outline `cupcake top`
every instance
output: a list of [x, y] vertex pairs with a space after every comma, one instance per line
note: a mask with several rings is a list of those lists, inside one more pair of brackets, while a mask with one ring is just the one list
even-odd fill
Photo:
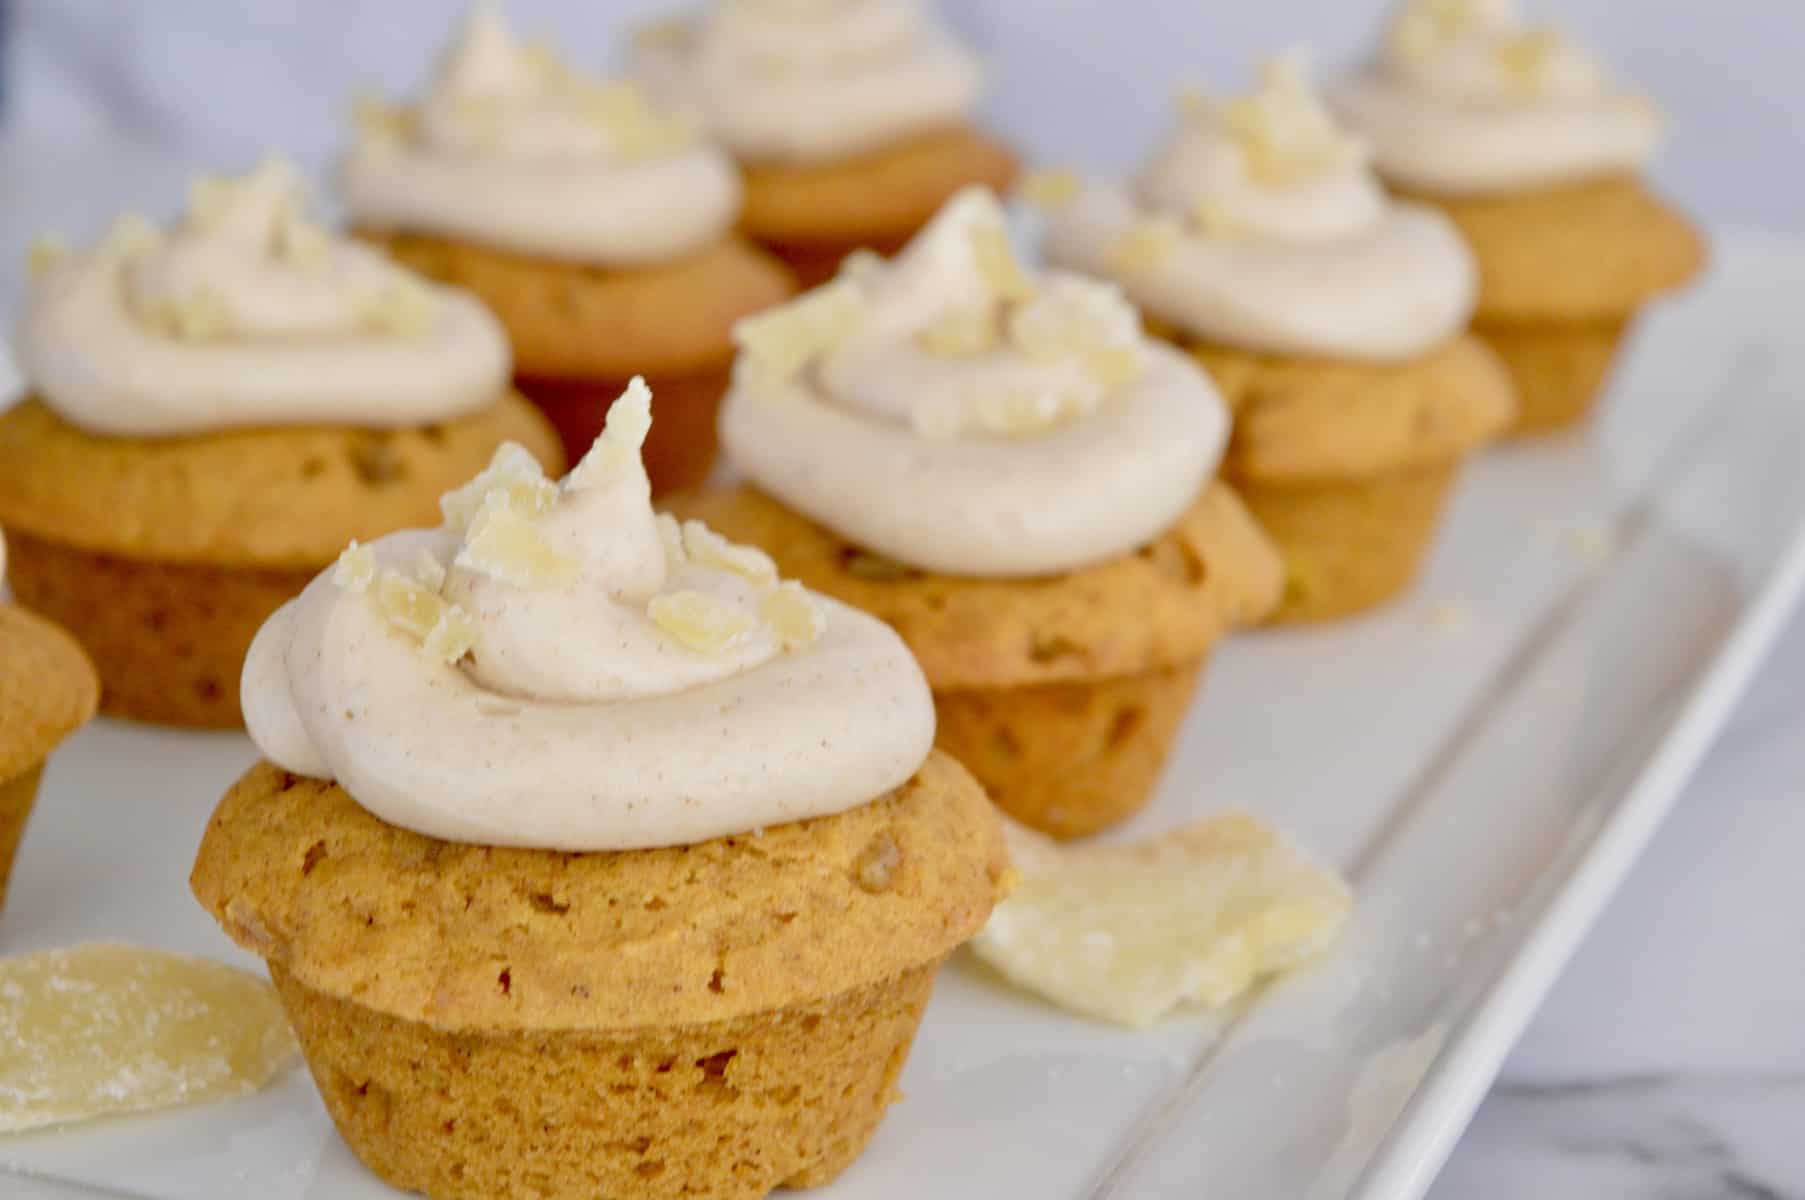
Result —
[[375, 228], [439, 234], [535, 255], [611, 266], [672, 260], [715, 240], [732, 227], [742, 197], [737, 174], [725, 154], [701, 141], [690, 123], [654, 106], [639, 86], [626, 80], [597, 80], [575, 71], [544, 46], [524, 45], [510, 31], [495, 0], [477, 0], [418, 103], [409, 109], [368, 102], [360, 105], [357, 137], [341, 168], [341, 193], [354, 221]]
[[1151, 161], [1129, 184], [1083, 183], [1049, 218], [1045, 252], [1055, 262], [1116, 280], [1144, 310], [1195, 339], [1266, 352], [1385, 361], [1415, 357], [1463, 328], [1473, 311], [1477, 271], [1453, 224], [1436, 211], [1388, 198], [1370, 169], [1364, 145], [1344, 131], [1311, 88], [1300, 57], [1293, 53], [1265, 65], [1258, 86], [1245, 96], [1222, 102], [1186, 97], [1176, 127]]
[[1402, 0], [1373, 59], [1335, 91], [1339, 111], [1371, 142], [1379, 171], [1398, 185], [1430, 194], [1469, 195], [1516, 192], [1572, 183], [1643, 168], [1658, 146], [1661, 122], [1643, 98], [1619, 90], [1594, 55], [1553, 28], [1525, 25], [1513, 0]]
[[949, 575], [1020, 577], [1066, 572], [1120, 556], [1159, 536], [1194, 502], [1220, 457], [1229, 422], [1212, 384], [1183, 356], [1148, 341], [1133, 310], [1114, 286], [1058, 272], [1031, 275], [1014, 257], [997, 199], [980, 188], [957, 195], [894, 261], [855, 255], [837, 280], [778, 309], [742, 321], [735, 334], [742, 351], [721, 417], [721, 438], [736, 463], [757, 486], [859, 546], [906, 565]]
[[505, 389], [511, 361], [504, 332], [484, 307], [462, 292], [429, 284], [369, 247], [337, 237], [305, 216], [303, 189], [293, 168], [274, 159], [240, 179], [200, 178], [192, 185], [187, 214], [167, 231], [132, 213], [121, 217], [96, 247], [74, 254], [46, 244], [33, 255], [35, 280], [16, 333], [21, 370], [36, 394], [66, 421], [93, 434], [157, 437], [266, 426], [333, 425], [392, 428], [453, 419], [491, 405]]
[[762, 552], [725, 541], [699, 523], [654, 516], [640, 449], [650, 423], [650, 392], [637, 380], [609, 412], [607, 430], [562, 483], [546, 479], [523, 449], [505, 446], [482, 476], [444, 498], [445, 525], [353, 547], [262, 628], [246, 660], [242, 691], [248, 730], [265, 756], [292, 772], [336, 781], [359, 803], [386, 822], [445, 840], [569, 851], [618, 850], [685, 844], [853, 808], [898, 787], [920, 767], [933, 744], [934, 707], [919, 669], [897, 636], [877, 620], [785, 581]]
[[985, 73], [976, 55], [954, 39], [923, 0], [715, 0], [696, 14], [648, 27], [635, 38], [632, 53], [635, 70], [661, 96], [692, 114], [740, 160], [755, 163], [810, 163], [845, 158], [881, 148], [913, 134], [964, 122], [981, 93]]

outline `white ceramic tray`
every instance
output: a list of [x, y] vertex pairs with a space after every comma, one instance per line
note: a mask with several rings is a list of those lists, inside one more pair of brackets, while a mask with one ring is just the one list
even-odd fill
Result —
[[[962, 959], [944, 973], [894, 1109], [865, 1157], [821, 1200], [914, 1200], [917, 1196], [1407, 1198], [1423, 1192], [1541, 995], [1654, 828], [1736, 699], [1805, 582], [1805, 343], [1791, 298], [1805, 292], [1805, 242], [1726, 238], [1708, 283], [1646, 325], [1601, 425], [1591, 435], [1493, 453], [1470, 472], [1431, 570], [1414, 596], [1382, 616], [1318, 632], [1248, 635], [1220, 652], [1158, 799], [1130, 832], [1155, 830], [1212, 809], [1239, 805], [1269, 817], [1345, 868], [1359, 889], [1356, 913], [1337, 951], [1226, 1022], [1184, 1017], [1138, 1035], [1087, 1023], [1008, 990]], [[0, 948], [13, 952], [98, 937], [123, 938], [244, 961], [188, 897], [184, 877], [212, 802], [254, 755], [242, 737], [175, 735], [98, 722], [54, 760], [0, 927]], [[162, 1200], [372, 1200], [393, 1195], [367, 1175], [335, 1137], [303, 1071], [293, 1070], [265, 1094], [234, 1104], [0, 1141], [0, 1164], [39, 1180], [0, 1178], [0, 1194], [81, 1196], [51, 1180]]]

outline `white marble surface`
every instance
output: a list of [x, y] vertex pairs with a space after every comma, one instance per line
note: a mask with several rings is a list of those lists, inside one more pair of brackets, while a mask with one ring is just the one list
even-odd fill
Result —
[[[1805, 847], [1805, 688], [1805, 621], [1797, 620], [1671, 819], [1543, 1008], [1432, 1193], [1439, 1200], [1624, 1197], [1678, 1200], [1708, 1197], [1805, 1198], [1805, 905], [1799, 904], [1799, 855]], [[30, 236], [50, 225], [86, 236], [121, 202], [165, 210], [178, 199], [185, 171], [163, 156], [119, 146], [64, 145], [14, 138], [0, 143], [0, 313], [8, 310], [18, 284], [19, 256]]]

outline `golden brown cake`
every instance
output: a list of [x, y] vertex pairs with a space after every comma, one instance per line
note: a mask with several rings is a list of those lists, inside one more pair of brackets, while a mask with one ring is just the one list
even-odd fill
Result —
[[1491, 197], [1423, 197], [1450, 215], [1475, 251], [1482, 280], [1473, 330], [1497, 353], [1511, 373], [1521, 404], [1514, 430], [1522, 435], [1551, 432], [1583, 420], [1607, 381], [1619, 348], [1641, 310], [1660, 296], [1684, 286], [1703, 269], [1707, 250], [1696, 227], [1630, 175], [1533, 192]]
[[795, 290], [790, 273], [767, 254], [731, 236], [675, 261], [643, 267], [613, 267], [556, 261], [423, 234], [363, 232], [420, 273], [481, 295], [506, 328], [515, 354], [516, 386], [538, 406], [558, 431], [569, 462], [580, 458], [601, 430], [608, 405], [635, 374], [645, 374], [659, 396], [659, 419], [645, 449], [648, 470], [658, 491], [699, 486], [713, 466], [717, 451], [714, 423], [733, 354], [731, 330], [738, 319], [787, 299]]
[[899, 144], [824, 163], [748, 165], [745, 170], [746, 203], [739, 228], [786, 262], [805, 288], [830, 280], [848, 253], [861, 248], [888, 255], [901, 248], [946, 201], [965, 186], [980, 185], [1001, 192], [1009, 190], [1020, 170], [1013, 153], [979, 129], [964, 127], [919, 134]]
[[[95, 714], [100, 688], [93, 668], [73, 638], [49, 622], [0, 600], [0, 905], [4, 904], [12, 866], [37, 793], [45, 760], [60, 742]], [[7, 559], [4, 543], [0, 543], [0, 565]]]
[[1206, 346], [1190, 347], [1222, 389], [1237, 426], [1223, 468], [1263, 528], [1281, 548], [1285, 566], [1284, 599], [1270, 617], [1275, 622], [1330, 620], [1380, 605], [1411, 585], [1437, 528], [1442, 508], [1467, 455], [1508, 428], [1515, 409], [1512, 389], [1494, 354], [1475, 338], [1461, 335], [1415, 361], [1394, 365], [1286, 359]]
[[555, 469], [563, 462], [554, 436], [531, 406], [513, 395], [472, 417], [412, 429], [288, 428], [152, 439], [87, 434], [33, 399], [0, 413], [0, 519], [12, 532], [7, 578], [19, 602], [63, 624], [89, 650], [101, 672], [104, 712], [133, 719], [184, 726], [227, 728], [240, 726], [239, 674], [250, 640], [266, 618], [336, 556], [345, 543], [436, 519], [440, 495], [475, 475], [504, 442], [518, 442]]
[[932, 747], [933, 700], [905, 644], [878, 620], [780, 578], [769, 558], [703, 527], [654, 516], [639, 451], [650, 423], [649, 392], [638, 381], [616, 402], [596, 448], [560, 483], [510, 455], [446, 501], [446, 525], [352, 548], [260, 633], [245, 672], [250, 733], [266, 756], [218, 804], [190, 877], [195, 895], [237, 942], [266, 959], [328, 1110], [351, 1149], [385, 1181], [436, 1199], [743, 1196], [830, 1181], [860, 1153], [889, 1104], [941, 960], [980, 928], [1010, 880], [999, 820], [969, 773]]
[[470, 289], [496, 312], [514, 346], [516, 386], [553, 421], [571, 462], [582, 456], [602, 429], [608, 404], [634, 375], [645, 375], [659, 391], [661, 420], [646, 458], [658, 490], [700, 484], [717, 458], [714, 422], [733, 349], [729, 331], [736, 320], [794, 294], [793, 278], [782, 264], [734, 232], [744, 190], [731, 161], [664, 106], [654, 106], [634, 83], [590, 78], [536, 44], [519, 41], [494, 5], [475, 4], [422, 95], [408, 108], [366, 104], [339, 182], [347, 207], [360, 232], [430, 278]]
[[1622, 89], [1594, 54], [1556, 28], [1527, 26], [1512, 8], [1465, 0], [1405, 0], [1397, 5], [1376, 55], [1337, 91], [1338, 108], [1371, 145], [1379, 171], [1396, 189], [1444, 211], [1468, 239], [1478, 262], [1480, 285], [1474, 330], [1508, 366], [1521, 400], [1515, 432], [1533, 435], [1572, 426], [1591, 412], [1623, 339], [1644, 306], [1695, 278], [1706, 258], [1702, 239], [1685, 217], [1651, 192], [1641, 178], [1660, 143], [1660, 119], [1649, 101]]
[[723, 413], [722, 439], [751, 486], [673, 499], [674, 511], [762, 549], [806, 584], [881, 617], [909, 643], [936, 694], [939, 746], [962, 760], [1009, 815], [1062, 838], [1085, 836], [1123, 820], [1150, 800], [1212, 646], [1232, 628], [1259, 620], [1278, 600], [1282, 577], [1276, 553], [1230, 488], [1211, 479], [1229, 424], [1222, 400], [1193, 361], [1144, 337], [1137, 316], [1113, 288], [1070, 274], [1031, 275], [1012, 255], [996, 198], [976, 189], [960, 194], [893, 260], [870, 263], [741, 328], [745, 354]]
[[1020, 580], [955, 577], [914, 570], [865, 552], [748, 486], [671, 498], [671, 512], [768, 551], [784, 573], [883, 619], [908, 641], [936, 694], [938, 746], [965, 764], [1006, 812], [1026, 824], [1065, 839], [1083, 836], [1122, 821], [1144, 805], [1161, 771], [1209, 651], [1229, 630], [1261, 618], [1277, 600], [1282, 575], [1270, 545], [1230, 488], [1217, 483], [1160, 539], [1114, 561], [1053, 577]]
[[1047, 251], [1052, 261], [1107, 276], [1147, 309], [1149, 326], [1195, 356], [1222, 390], [1236, 423], [1221, 470], [1280, 549], [1285, 562], [1285, 596], [1269, 619], [1281, 623], [1336, 619], [1374, 608], [1407, 589], [1433, 541], [1445, 500], [1467, 456], [1506, 430], [1516, 411], [1510, 381], [1491, 350], [1463, 332], [1473, 310], [1476, 268], [1452, 221], [1431, 209], [1386, 198], [1357, 144], [1339, 129], [1294, 59], [1268, 63], [1251, 94], [1221, 103], [1187, 102], [1166, 145], [1129, 185], [1075, 182], [1041, 190], [1051, 205]]
[[715, 3], [639, 30], [631, 46], [634, 70], [664, 101], [685, 112], [731, 153], [745, 171], [745, 204], [739, 229], [783, 259], [808, 288], [828, 281], [854, 249], [893, 254], [961, 189], [977, 185], [1004, 192], [1019, 171], [1014, 153], [972, 121], [985, 73], [977, 57], [937, 23], [925, 5], [874, 0], [860, 5], [789, 7]]
[[211, 821], [191, 878], [196, 895], [240, 945], [266, 958], [333, 1121], [361, 1159], [390, 1184], [442, 1200], [484, 1200], [531, 1191], [550, 1200], [614, 1195], [760, 1197], [775, 1187], [826, 1184], [855, 1159], [888, 1107], [941, 959], [982, 925], [1003, 884], [1005, 852], [981, 791], [957, 764], [938, 754], [901, 790], [841, 815], [675, 849], [583, 854], [494, 849], [435, 841], [377, 821], [335, 786], [260, 764], [234, 786]]

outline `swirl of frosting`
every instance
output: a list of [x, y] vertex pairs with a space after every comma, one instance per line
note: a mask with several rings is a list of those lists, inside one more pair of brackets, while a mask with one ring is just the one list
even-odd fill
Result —
[[921, 0], [716, 0], [705, 14], [643, 29], [632, 47], [635, 71], [661, 96], [689, 112], [740, 159], [753, 162], [818, 162], [875, 150], [915, 133], [962, 122], [981, 93], [985, 73], [977, 57], [934, 20]]
[[40, 252], [17, 337], [22, 372], [46, 403], [72, 424], [106, 436], [172, 436], [254, 426], [321, 424], [396, 427], [454, 419], [492, 404], [506, 387], [512, 363], [505, 335], [490, 313], [466, 293], [429, 284], [370, 247], [336, 237], [303, 216], [303, 190], [293, 167], [272, 160], [241, 179], [197, 179], [185, 220], [166, 233], [136, 215], [121, 217], [98, 246], [82, 254]]
[[1146, 341], [1135, 314], [1113, 286], [1059, 273], [1031, 278], [1010, 251], [1001, 207], [989, 192], [973, 188], [956, 196], [896, 259], [856, 258], [838, 280], [782, 308], [744, 320], [735, 333], [743, 352], [721, 416], [721, 437], [737, 466], [764, 490], [861, 546], [906, 564], [947, 574], [1002, 577], [1045, 575], [1080, 568], [1133, 550], [1168, 528], [1194, 500], [1218, 461], [1228, 429], [1225, 409], [1210, 383], [1186, 357]]
[[1406, 0], [1398, 8], [1380, 50], [1371, 63], [1337, 89], [1332, 98], [1344, 118], [1370, 141], [1378, 170], [1402, 186], [1434, 194], [1459, 195], [1518, 191], [1573, 182], [1643, 167], [1653, 155], [1660, 138], [1660, 121], [1646, 100], [1616, 90], [1600, 63], [1585, 49], [1553, 29], [1524, 26], [1513, 0]]
[[1048, 221], [1045, 250], [1052, 262], [1116, 279], [1138, 305], [1198, 338], [1272, 352], [1385, 361], [1413, 357], [1455, 333], [1468, 321], [1475, 299], [1476, 275], [1469, 251], [1448, 219], [1426, 207], [1389, 201], [1367, 164], [1364, 147], [1341, 130], [1307, 83], [1301, 61], [1290, 55], [1268, 64], [1254, 93], [1222, 104], [1188, 99], [1175, 132], [1131, 186], [1095, 185], [1080, 188]]
[[652, 106], [642, 89], [628, 81], [595, 81], [572, 70], [544, 48], [523, 45], [511, 34], [494, 0], [477, 0], [419, 105], [410, 111], [367, 102], [359, 110], [359, 134], [339, 173], [343, 198], [356, 221], [379, 227], [426, 231], [567, 260], [627, 265], [677, 258], [723, 235], [737, 217], [741, 196], [739, 177], [724, 152], [700, 142], [687, 121]]
[[893, 630], [863, 613], [784, 581], [761, 551], [729, 543], [702, 525], [654, 515], [640, 450], [651, 419], [649, 390], [638, 379], [609, 412], [606, 431], [563, 482], [548, 481], [524, 449], [505, 446], [482, 476], [444, 499], [446, 525], [355, 546], [264, 625], [247, 656], [242, 689], [248, 731], [265, 756], [289, 771], [333, 780], [381, 819], [444, 840], [568, 851], [620, 850], [691, 843], [854, 808], [904, 783], [924, 762], [934, 739], [934, 705], [918, 666]]

